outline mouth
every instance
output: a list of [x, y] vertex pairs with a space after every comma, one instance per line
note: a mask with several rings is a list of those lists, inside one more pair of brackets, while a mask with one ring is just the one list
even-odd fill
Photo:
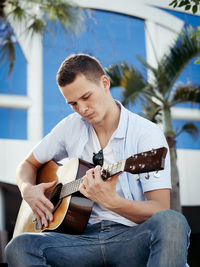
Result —
[[84, 115], [85, 119], [89, 120], [90, 119], [94, 116], [94, 113], [90, 114], [86, 116], [85, 117]]

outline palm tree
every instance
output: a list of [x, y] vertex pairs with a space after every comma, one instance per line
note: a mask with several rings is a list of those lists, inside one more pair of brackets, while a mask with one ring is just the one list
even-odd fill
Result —
[[14, 35], [13, 31], [10, 25], [9, 20], [11, 20], [15, 23], [23, 23], [23, 27], [25, 26], [24, 32], [25, 36], [37, 34], [42, 34], [46, 31], [55, 32], [58, 21], [66, 33], [75, 30], [75, 26], [79, 26], [80, 18], [82, 17], [80, 13], [81, 9], [70, 4], [69, 1], [63, 0], [30, 0], [26, 1], [16, 0], [0, 0], [0, 64], [4, 62], [9, 62], [9, 75], [12, 71], [15, 58], [15, 45], [16, 39]]
[[146, 81], [142, 76], [135, 68], [124, 63], [115, 64], [106, 69], [107, 73], [110, 77], [111, 81], [111, 87], [121, 86], [124, 88], [123, 93], [123, 104], [127, 105], [130, 103], [134, 104], [136, 100], [140, 99], [142, 102], [143, 115], [155, 123], [162, 122], [165, 135], [169, 145], [171, 160], [171, 174], [172, 180], [171, 203], [171, 208], [178, 211], [181, 211], [179, 192], [179, 178], [176, 160], [176, 137], [184, 130], [195, 137], [197, 134], [197, 128], [194, 124], [190, 123], [185, 124], [179, 132], [176, 132], [172, 124], [171, 108], [181, 103], [191, 102], [200, 103], [200, 88], [191, 83], [183, 85], [176, 86], [176, 82], [182, 71], [189, 62], [192, 59], [200, 53], [200, 43], [196, 37], [196, 32], [190, 27], [182, 32], [176, 42], [169, 50], [157, 63], [157, 67], [153, 67], [143, 59], [140, 58], [140, 60], [152, 76], [151, 77], [151, 82]]

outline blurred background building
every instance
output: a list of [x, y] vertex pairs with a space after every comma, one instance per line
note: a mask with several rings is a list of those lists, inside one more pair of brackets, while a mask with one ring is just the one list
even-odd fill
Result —
[[[16, 60], [11, 78], [7, 76], [8, 66], [0, 66], [0, 204], [0, 225], [1, 249], [11, 237], [21, 198], [16, 186], [15, 177], [16, 167], [38, 141], [51, 130], [53, 126], [72, 111], [63, 98], [58, 89], [56, 82], [56, 73], [62, 61], [72, 53], [87, 53], [99, 59], [103, 66], [107, 67], [112, 64], [124, 61], [135, 66], [144, 76], [148, 75], [137, 58], [138, 54], [152, 64], [156, 64], [156, 57], [160, 58], [175, 40], [183, 27], [191, 26], [196, 27], [200, 25], [200, 16], [181, 10], [175, 10], [169, 7], [169, 1], [147, 0], [126, 0], [122, 1], [118, 0], [77, 0], [76, 2], [85, 9], [82, 27], [79, 33], [68, 36], [58, 26], [56, 38], [52, 38], [48, 32], [42, 37], [35, 36], [31, 41], [24, 38], [22, 33], [23, 29], [17, 25], [12, 25], [16, 40]], [[199, 192], [200, 178], [198, 165], [200, 161], [200, 137], [195, 143], [188, 134], [182, 134], [177, 139], [178, 164], [180, 176], [181, 203], [185, 214], [192, 228], [193, 234], [200, 234], [200, 196]], [[172, 114], [174, 119], [173, 123], [177, 128], [187, 121], [193, 121], [200, 130], [200, 112], [198, 106], [180, 105], [174, 108]], [[177, 82], [186, 83], [190, 81], [198, 84], [200, 80], [200, 65], [195, 65], [193, 60], [185, 69]], [[122, 96], [122, 88], [114, 88], [111, 92], [116, 99], [120, 100]], [[137, 105], [130, 107], [132, 111], [139, 113], [141, 108]], [[0, 26], [0, 36], [5, 29]], [[0, 262], [3, 261], [3, 254], [1, 254]]]

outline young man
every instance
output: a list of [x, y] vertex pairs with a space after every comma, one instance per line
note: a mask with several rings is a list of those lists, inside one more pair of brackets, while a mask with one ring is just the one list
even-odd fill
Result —
[[[53, 232], [46, 232], [39, 234], [22, 234], [13, 239], [6, 248], [6, 255], [9, 266], [88, 266], [140, 266], [165, 267], [186, 266], [189, 228], [185, 218], [179, 213], [169, 210], [170, 196], [170, 172], [169, 153], [167, 153], [165, 168], [158, 179], [155, 173], [150, 173], [148, 178], [145, 174], [141, 174], [139, 180], [135, 175], [124, 173], [104, 182], [101, 178], [101, 167], [97, 166], [87, 171], [79, 190], [85, 196], [95, 202], [87, 227], [82, 235], [72, 235]], [[53, 214], [49, 211], [54, 208], [52, 203], [45, 197], [44, 192], [55, 185], [55, 182], [35, 185], [37, 169], [46, 162], [53, 159], [58, 161], [66, 157], [78, 157], [92, 163], [93, 154], [103, 150], [104, 162], [105, 166], [138, 153], [167, 145], [165, 138], [159, 128], [151, 122], [127, 110], [118, 102], [113, 99], [110, 93], [110, 82], [99, 62], [94, 57], [79, 54], [68, 57], [62, 64], [57, 74], [57, 82], [60, 90], [67, 102], [75, 112], [63, 120], [35, 147], [31, 153], [19, 166], [17, 172], [17, 182], [23, 198], [31, 207], [37, 219], [39, 226], [42, 227], [41, 220], [48, 226], [46, 215], [53, 221]]]

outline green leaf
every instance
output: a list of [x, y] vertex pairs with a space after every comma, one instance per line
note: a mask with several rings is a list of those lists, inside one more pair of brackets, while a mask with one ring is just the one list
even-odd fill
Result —
[[192, 7], [192, 11], [194, 14], [197, 13], [198, 7], [199, 6], [195, 5]]
[[185, 6], [185, 10], [189, 10], [191, 8], [191, 4], [189, 4]]
[[187, 1], [184, 0], [180, 2], [178, 6], [179, 7], [181, 7], [187, 5]]
[[195, 62], [195, 64], [200, 64], [200, 57], [198, 57], [198, 58]]
[[169, 5], [170, 6], [175, 4], [176, 2], [177, 4], [177, 0], [173, 0]]

